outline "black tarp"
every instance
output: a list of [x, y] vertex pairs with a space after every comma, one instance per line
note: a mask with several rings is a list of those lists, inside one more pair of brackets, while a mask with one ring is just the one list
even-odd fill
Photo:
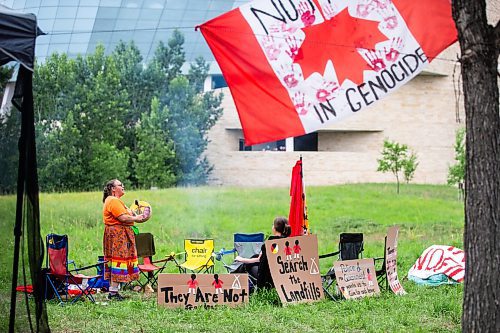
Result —
[[[50, 332], [43, 294], [44, 278], [41, 270], [44, 252], [42, 239], [40, 234], [39, 194], [37, 171], [33, 99], [32, 85], [34, 60], [35, 42], [37, 36], [43, 34], [37, 26], [35, 15], [17, 13], [0, 5], [0, 66], [12, 61], [17, 62], [21, 65], [18, 72], [12, 104], [21, 112], [21, 130], [18, 144], [19, 156], [16, 209], [15, 223], [13, 228], [14, 244], [9, 324], [9, 332], [19, 331], [44, 332]], [[16, 290], [18, 284], [34, 286], [33, 294], [29, 297], [23, 292], [21, 297]], [[19, 299], [23, 300], [25, 312], [16, 315], [16, 309], [20, 308]], [[18, 281], [19, 272], [23, 277]], [[23, 259], [27, 258], [28, 263]]]
[[6, 7], [0, 5], [0, 66], [12, 61], [18, 62], [28, 69], [33, 71], [34, 60], [35, 42], [36, 37], [44, 33], [37, 27], [35, 14], [26, 14], [14, 12]]

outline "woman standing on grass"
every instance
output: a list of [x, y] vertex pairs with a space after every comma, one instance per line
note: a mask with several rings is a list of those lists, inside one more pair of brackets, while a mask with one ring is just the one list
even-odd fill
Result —
[[125, 187], [119, 180], [113, 179], [108, 182], [104, 188], [103, 199], [103, 220], [105, 225], [103, 241], [105, 268], [104, 278], [110, 281], [110, 285], [108, 299], [113, 300], [123, 300], [123, 298], [118, 292], [119, 283], [126, 283], [139, 279], [139, 273], [137, 255], [134, 232], [131, 227], [136, 222], [141, 222], [145, 219], [143, 215], [136, 215], [119, 199], [125, 194]]

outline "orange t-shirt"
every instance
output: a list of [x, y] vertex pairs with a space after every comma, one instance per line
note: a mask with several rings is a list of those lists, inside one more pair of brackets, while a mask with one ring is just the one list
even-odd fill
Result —
[[132, 215], [131, 211], [130, 211], [120, 199], [113, 196], [108, 196], [105, 200], [103, 208], [103, 220], [105, 225], [118, 225], [120, 224], [130, 226], [134, 225], [134, 222], [120, 222], [118, 219], [119, 216], [125, 214]]

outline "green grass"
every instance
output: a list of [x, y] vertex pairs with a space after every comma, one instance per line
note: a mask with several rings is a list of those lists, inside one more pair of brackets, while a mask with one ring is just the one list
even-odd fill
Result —
[[[461, 285], [432, 288], [419, 287], [403, 278], [403, 285], [408, 294], [400, 297], [384, 290], [381, 296], [354, 301], [324, 301], [308, 305], [280, 306], [275, 293], [253, 295], [247, 306], [235, 309], [221, 307], [213, 309], [175, 310], [157, 307], [155, 297], [131, 292], [125, 292], [131, 298], [124, 302], [104, 304], [104, 294], [97, 295], [99, 303], [81, 302], [75, 305], [60, 307], [54, 302], [48, 302], [49, 322], [53, 332], [116, 332], [124, 330], [135, 332], [252, 332], [327, 332], [331, 331], [350, 332], [460, 332], [461, 305], [463, 289]], [[433, 244], [453, 245], [462, 248], [463, 228], [463, 205], [457, 198], [456, 189], [444, 186], [404, 185], [400, 195], [395, 194], [395, 184], [358, 184], [352, 185], [307, 188], [309, 217], [312, 230], [318, 237], [320, 254], [336, 250], [339, 232], [363, 232], [365, 236], [365, 257], [383, 256], [384, 234], [388, 226], [397, 225], [401, 226], [398, 245], [398, 272], [401, 280], [425, 248]], [[217, 251], [220, 247], [231, 248], [233, 232], [270, 232], [272, 220], [278, 215], [288, 215], [289, 199], [288, 189], [209, 188], [182, 188], [153, 191], [130, 191], [122, 198], [129, 205], [137, 198], [150, 202], [153, 207], [153, 216], [149, 222], [139, 225], [140, 232], [152, 232], [155, 236], [157, 259], [174, 251], [182, 251], [184, 237], [214, 237]], [[50, 232], [68, 234], [70, 241], [70, 257], [81, 265], [92, 264], [102, 252], [102, 193], [87, 193], [44, 194], [40, 195], [42, 236]], [[3, 301], [0, 310], [7, 314], [12, 259], [3, 255], [0, 264], [0, 296]], [[15, 216], [15, 196], [1, 196], [0, 201], [1, 230], [11, 230]], [[13, 246], [12, 231], [0, 234], [0, 240], [11, 254]], [[321, 268], [324, 272], [331, 263], [321, 261]], [[216, 271], [223, 272], [223, 267], [217, 262]], [[176, 272], [172, 264], [168, 271]]]

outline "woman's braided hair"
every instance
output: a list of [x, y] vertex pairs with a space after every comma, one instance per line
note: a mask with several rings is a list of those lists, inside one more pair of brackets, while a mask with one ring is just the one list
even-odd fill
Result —
[[113, 179], [109, 181], [108, 181], [105, 186], [103, 192], [103, 203], [104, 203], [107, 197], [112, 195], [112, 188], [114, 187], [114, 183], [118, 180], [117, 179]]
[[285, 217], [279, 216], [274, 219], [274, 228], [277, 232], [281, 233], [283, 237], [287, 237], [290, 236], [291, 232], [291, 228], [289, 224], [288, 219]]

